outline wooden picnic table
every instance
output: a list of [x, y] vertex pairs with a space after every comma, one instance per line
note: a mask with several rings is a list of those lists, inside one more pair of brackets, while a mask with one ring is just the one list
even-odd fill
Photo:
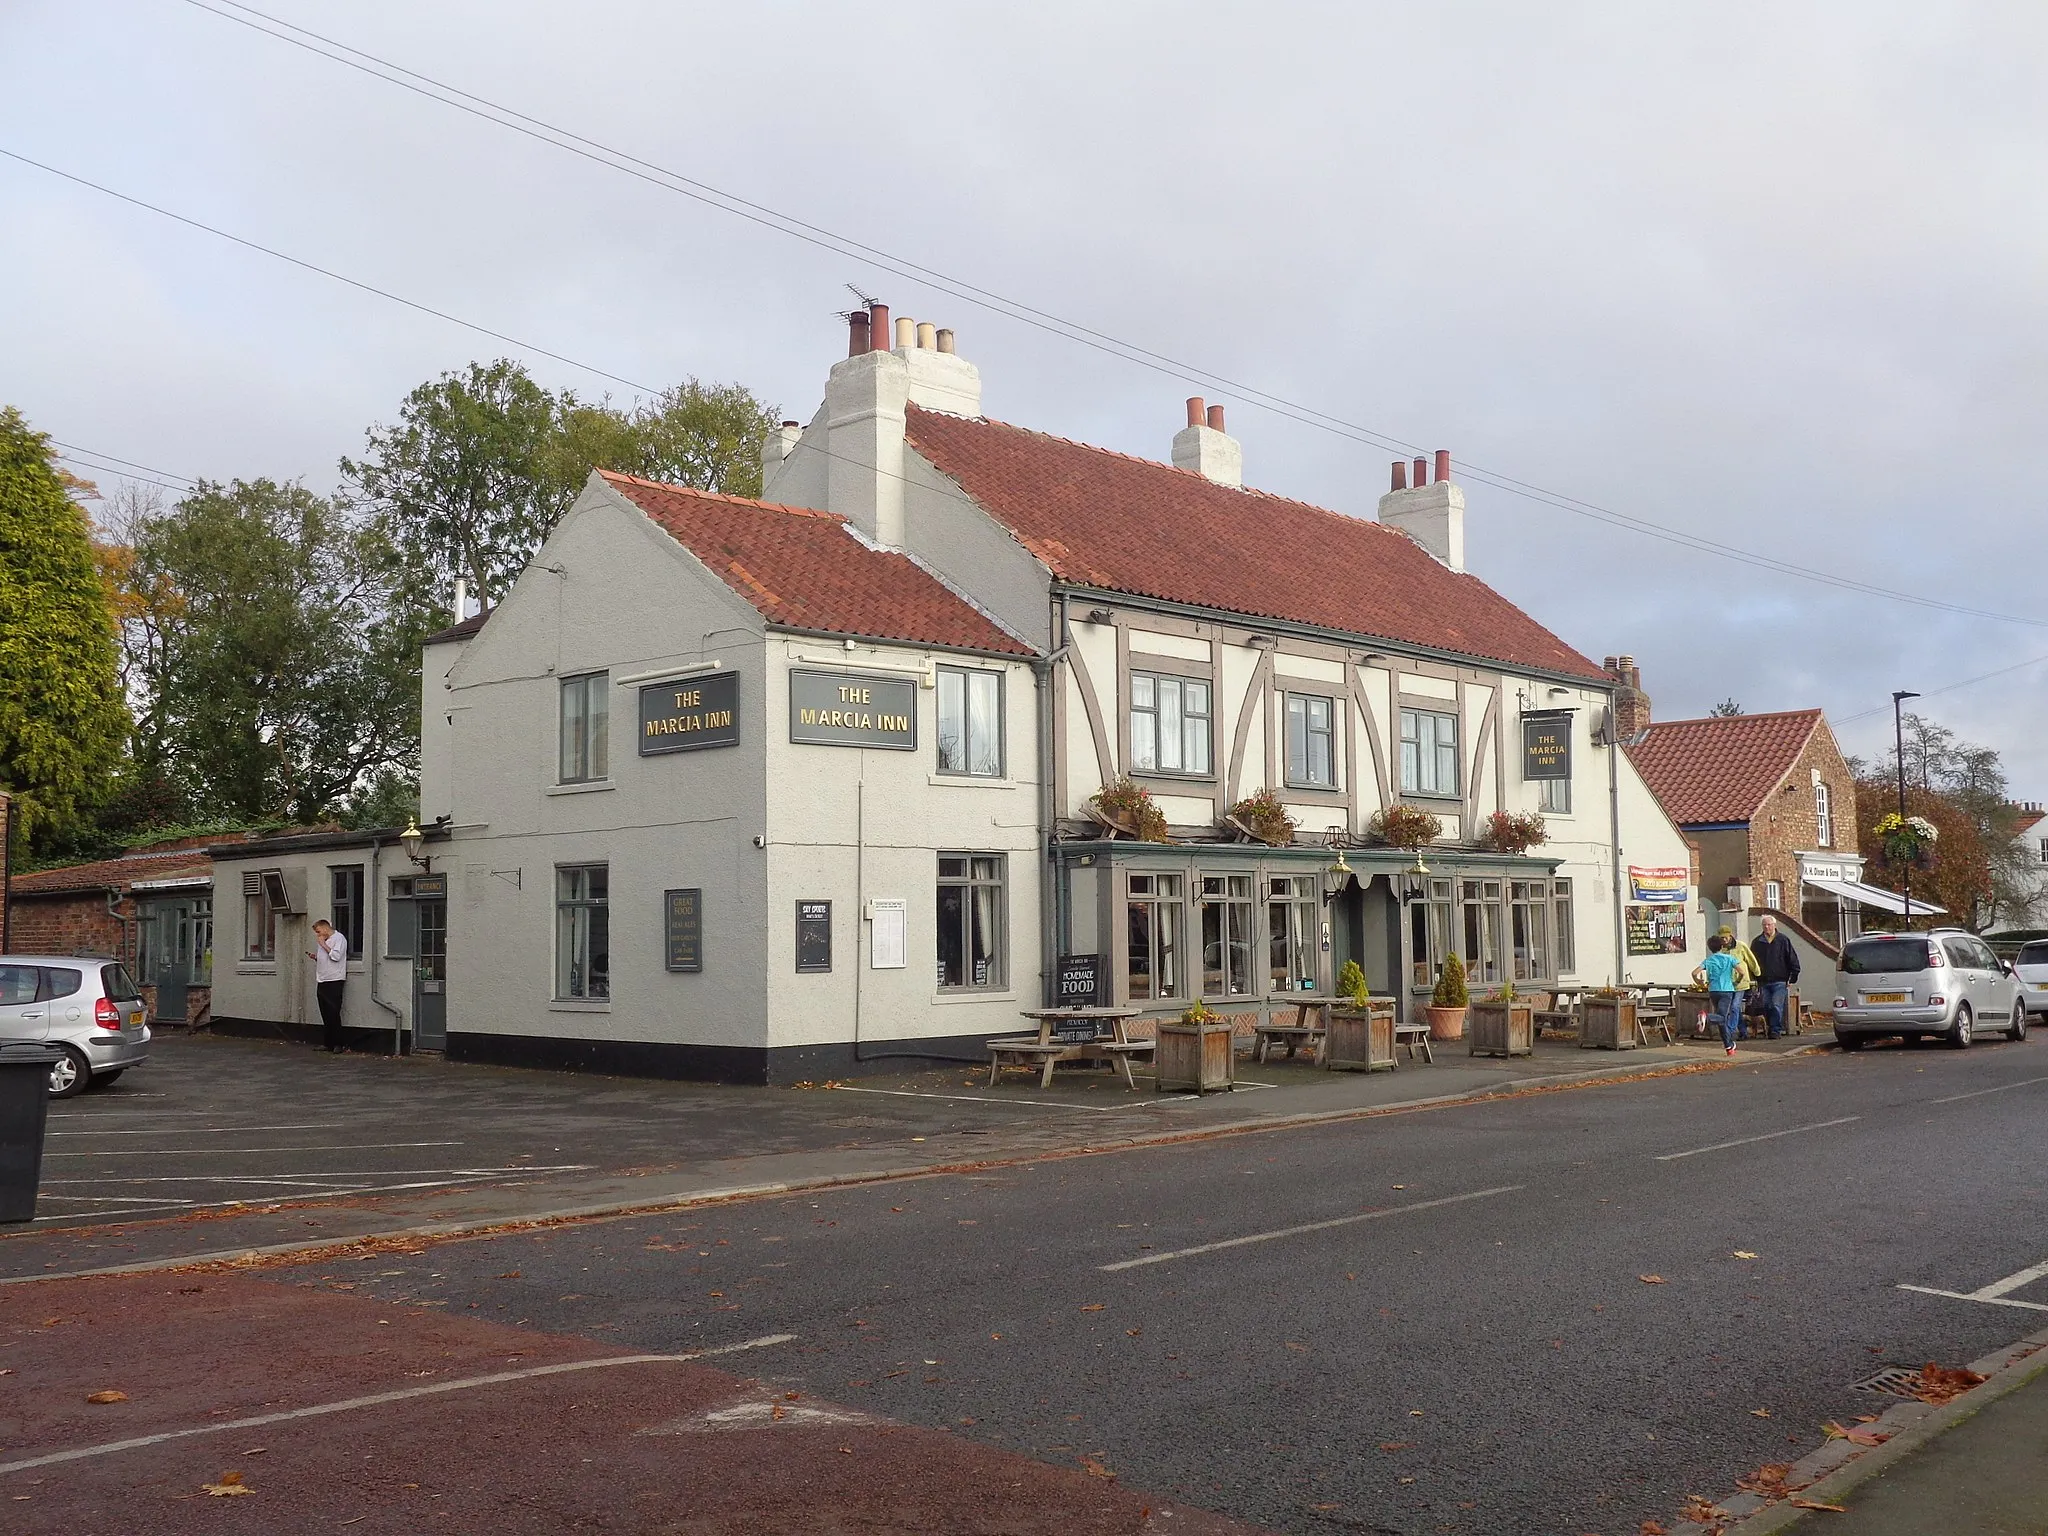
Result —
[[1311, 1048], [1314, 1063], [1320, 1067], [1325, 1060], [1330, 1010], [1338, 1000], [1330, 997], [1295, 1000], [1293, 1023], [1282, 1023], [1277, 1016], [1255, 1026], [1254, 1060], [1262, 1064], [1268, 1059], [1270, 1048], [1276, 1044], [1283, 1044], [1290, 1060], [1304, 1044]]
[[[1136, 1090], [1130, 1063], [1131, 1056], [1151, 1056], [1155, 1042], [1130, 1040], [1127, 1021], [1140, 1015], [1141, 1009], [1083, 1006], [1022, 1011], [1024, 1016], [1038, 1022], [1037, 1036], [989, 1040], [991, 1057], [990, 1086], [994, 1085], [1002, 1066], [1039, 1067], [1042, 1088], [1049, 1087], [1054, 1066], [1061, 1061], [1114, 1061], [1129, 1089]], [[1108, 1024], [1111, 1035], [1105, 1040], [1101, 1035], [1101, 1025]], [[1086, 1022], [1091, 1028], [1082, 1038], [1078, 1026]]]

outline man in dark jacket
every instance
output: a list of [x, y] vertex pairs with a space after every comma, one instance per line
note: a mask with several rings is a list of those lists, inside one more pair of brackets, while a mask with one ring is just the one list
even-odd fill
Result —
[[1790, 939], [1779, 931], [1776, 918], [1767, 914], [1762, 919], [1761, 934], [1751, 947], [1759, 969], [1758, 989], [1761, 993], [1769, 1038], [1777, 1038], [1785, 1034], [1789, 987], [1800, 978], [1800, 959], [1796, 948]]

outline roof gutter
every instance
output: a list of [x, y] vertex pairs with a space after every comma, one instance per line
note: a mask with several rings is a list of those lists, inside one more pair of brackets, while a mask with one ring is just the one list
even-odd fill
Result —
[[1178, 617], [1192, 616], [1256, 632], [1267, 631], [1359, 648], [1386, 648], [1423, 659], [1464, 666], [1479, 665], [1521, 677], [1553, 682], [1612, 695], [1614, 680], [1591, 674], [1575, 674], [1510, 662], [1497, 658], [1458, 652], [1359, 632], [1330, 629], [1305, 623], [1196, 604], [1151, 598], [1114, 589], [1054, 580], [1053, 591], [1063, 598], [1073, 596], [1117, 606]]
[[771, 623], [765, 626], [768, 633], [828, 641], [838, 644], [847, 642], [931, 651], [1013, 663], [1031, 662], [1038, 658], [1038, 652], [1028, 648], [1022, 651], [1002, 651], [931, 641], [864, 635]]

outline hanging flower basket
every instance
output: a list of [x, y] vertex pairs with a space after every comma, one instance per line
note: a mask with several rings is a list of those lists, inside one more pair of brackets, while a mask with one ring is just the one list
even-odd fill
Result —
[[1938, 831], [1928, 819], [1920, 816], [1901, 817], [1897, 812], [1889, 812], [1878, 821], [1874, 830], [1879, 839], [1885, 861], [1895, 867], [1927, 870], [1933, 863], [1933, 848], [1938, 839]]
[[1543, 817], [1537, 813], [1515, 813], [1497, 811], [1489, 816], [1483, 826], [1480, 839], [1482, 845], [1494, 851], [1513, 856], [1523, 855], [1531, 847], [1547, 842], [1547, 831]]
[[1292, 842], [1297, 823], [1272, 789], [1267, 788], [1231, 806], [1226, 818], [1229, 824], [1252, 838], [1272, 846], [1287, 846]]
[[1100, 820], [1115, 830], [1142, 841], [1164, 843], [1170, 841], [1166, 817], [1146, 789], [1138, 785], [1127, 775], [1106, 786], [1089, 799], [1088, 805]]
[[1433, 842], [1441, 835], [1444, 826], [1438, 817], [1417, 807], [1397, 803], [1375, 813], [1368, 823], [1368, 831], [1382, 843], [1409, 851], [1416, 851]]

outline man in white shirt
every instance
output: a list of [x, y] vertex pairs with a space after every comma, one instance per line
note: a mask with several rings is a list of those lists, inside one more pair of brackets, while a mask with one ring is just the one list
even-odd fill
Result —
[[316, 994], [324, 1028], [324, 1050], [338, 1054], [342, 1049], [342, 1001], [349, 947], [347, 937], [336, 930], [329, 921], [322, 919], [312, 925], [317, 949], [306, 953], [315, 961]]

